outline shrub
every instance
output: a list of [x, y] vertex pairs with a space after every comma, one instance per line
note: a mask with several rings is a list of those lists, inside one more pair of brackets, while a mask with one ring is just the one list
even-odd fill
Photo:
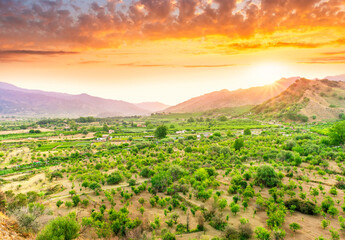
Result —
[[294, 222], [289, 225], [289, 226], [292, 231], [295, 232], [298, 230], [300, 230], [302, 227], [301, 228], [300, 224]]
[[250, 224], [246, 223], [247, 224], [241, 224], [239, 227], [239, 235], [241, 240], [250, 239], [252, 237], [253, 233], [253, 232], [252, 228]]
[[113, 185], [113, 184], [117, 184], [121, 182], [123, 178], [122, 174], [118, 171], [116, 171], [112, 173], [107, 177], [107, 183]]
[[224, 234], [224, 238], [227, 239], [231, 240], [235, 239], [239, 239], [239, 233], [236, 228], [232, 227], [233, 226], [229, 226], [225, 229]]
[[244, 133], [242, 134], [247, 135], [251, 135], [251, 130], [249, 128], [245, 128], [247, 129], [244, 129]]
[[174, 234], [170, 232], [166, 232], [164, 235], [163, 233], [162, 240], [176, 240], [176, 238]]
[[260, 185], [261, 184], [262, 184], [267, 187], [273, 187], [277, 186], [280, 181], [277, 174], [274, 170], [273, 167], [266, 165], [262, 165], [264, 166], [260, 166], [257, 170], [257, 174], [255, 180], [256, 184]]
[[77, 238], [79, 233], [80, 227], [78, 223], [75, 219], [76, 218], [75, 213], [71, 213], [67, 216], [63, 217], [58, 217], [50, 221], [41, 231], [38, 235], [36, 239], [38, 240], [57, 239], [71, 240]]
[[168, 129], [166, 126], [162, 125], [158, 127], [157, 128], [154, 133], [155, 137], [159, 139], [162, 139], [166, 137]]
[[255, 237], [260, 240], [268, 240], [272, 239], [270, 237], [271, 232], [268, 230], [262, 227], [257, 227], [255, 230]]
[[301, 212], [301, 213], [309, 215], [317, 215], [318, 213], [318, 211], [315, 204], [309, 201], [306, 201], [295, 198], [285, 201], [285, 206], [289, 209], [291, 209], [292, 206], [295, 206], [295, 211]]
[[235, 141], [233, 147], [234, 145], [235, 150], [237, 150], [237, 151], [241, 149], [244, 145], [244, 141], [243, 138], [237, 138]]

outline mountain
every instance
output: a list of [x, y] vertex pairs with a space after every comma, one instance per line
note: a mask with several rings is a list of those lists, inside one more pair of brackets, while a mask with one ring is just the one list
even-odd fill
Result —
[[158, 102], [142, 102], [144, 103], [140, 103], [134, 104], [138, 107], [142, 109], [144, 109], [150, 112], [157, 112], [162, 111], [166, 109], [171, 106]]
[[36, 90], [23, 89], [7, 83], [0, 83], [0, 114], [9, 115], [14, 115], [38, 117], [46, 116], [47, 117], [68, 117], [91, 116], [103, 117], [120, 116], [146, 115], [152, 112], [139, 107], [134, 104], [123, 101], [115, 100], [105, 99], [84, 94], [76, 95]]
[[197, 97], [191, 99], [177, 105], [164, 110], [165, 113], [177, 113], [196, 112], [200, 112], [209, 110], [214, 109], [234, 107], [249, 105], [256, 105], [262, 103], [267, 100], [279, 94], [288, 88], [291, 84], [295, 82], [300, 77], [294, 77], [292, 78], [283, 78], [270, 85], [249, 88], [247, 89], [239, 89], [234, 91], [230, 91], [225, 89], [220, 91], [213, 92]]
[[342, 75], [330, 76], [325, 77], [325, 79], [331, 80], [334, 81], [344, 81], [345, 83], [345, 74], [340, 74]]
[[338, 119], [340, 114], [345, 112], [345, 82], [337, 81], [331, 81], [326, 79], [322, 80], [310, 80], [302, 78], [298, 80], [278, 96], [270, 99], [264, 103], [253, 108], [253, 111], [258, 114], [261, 113], [267, 116], [282, 118], [290, 120], [298, 120], [303, 121], [314, 120], [316, 121], [328, 119]]

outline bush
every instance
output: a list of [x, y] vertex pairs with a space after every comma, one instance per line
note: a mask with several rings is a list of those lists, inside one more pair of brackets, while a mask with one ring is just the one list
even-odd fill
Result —
[[255, 237], [260, 240], [270, 240], [270, 236], [271, 232], [268, 230], [262, 227], [257, 227], [255, 230]]
[[76, 218], [75, 213], [70, 213], [70, 214], [64, 217], [58, 217], [50, 221], [41, 231], [38, 235], [36, 239], [38, 240], [57, 239], [69, 240], [76, 239], [78, 236], [78, 232], [79, 234], [80, 227], [78, 223], [75, 219]]
[[261, 166], [257, 169], [257, 173], [255, 181], [258, 185], [262, 184], [267, 187], [273, 187], [277, 186], [280, 182], [279, 178], [277, 174], [274, 170], [273, 167], [266, 165], [262, 166]]
[[176, 238], [174, 234], [170, 232], [166, 232], [164, 235], [163, 233], [162, 240], [176, 240]]
[[244, 129], [244, 133], [242, 134], [247, 135], [251, 135], [251, 130], [249, 128], [245, 128], [247, 129]]
[[243, 146], [244, 148], [244, 142], [243, 138], [237, 138], [235, 141], [233, 147], [234, 145], [235, 150], [237, 150], [237, 151], [241, 149]]
[[289, 209], [291, 209], [291, 206], [295, 206], [295, 211], [301, 212], [301, 213], [309, 215], [317, 215], [318, 213], [318, 211], [315, 204], [309, 201], [306, 201], [295, 198], [287, 200], [284, 204]]
[[335, 123], [329, 131], [330, 142], [335, 145], [345, 144], [345, 121], [340, 121], [342, 122]]
[[171, 184], [172, 180], [170, 175], [165, 172], [162, 172], [158, 173], [151, 178], [152, 187], [156, 190], [160, 192], [164, 192], [169, 185]]
[[232, 240], [239, 239], [239, 232], [234, 227], [230, 226], [229, 226], [225, 229], [224, 234], [224, 238], [227, 239]]
[[158, 127], [157, 128], [154, 133], [155, 137], [159, 139], [162, 139], [166, 137], [168, 129], [166, 126], [163, 125]]
[[252, 226], [251, 228], [250, 224], [246, 223], [247, 224], [241, 224], [239, 227], [239, 235], [241, 240], [250, 239], [252, 237], [253, 233]]
[[38, 230], [39, 226], [37, 219], [44, 214], [45, 210], [45, 208], [43, 204], [35, 203], [30, 203], [27, 207], [23, 207], [19, 209], [16, 209], [12, 214], [14, 215], [18, 222], [20, 227], [26, 231], [31, 231], [35, 232]]
[[107, 177], [107, 183], [112, 185], [120, 183], [122, 181], [123, 177], [121, 173], [117, 171], [116, 171], [112, 173]]

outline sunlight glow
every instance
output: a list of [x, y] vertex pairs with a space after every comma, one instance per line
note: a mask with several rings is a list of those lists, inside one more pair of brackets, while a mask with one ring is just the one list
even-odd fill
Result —
[[282, 63], [278, 62], [266, 62], [264, 63], [256, 64], [252, 66], [249, 70], [249, 73], [253, 79], [255, 79], [264, 85], [266, 84], [270, 84], [277, 80], [281, 78], [286, 74], [288, 75], [290, 72], [290, 70], [288, 66]]

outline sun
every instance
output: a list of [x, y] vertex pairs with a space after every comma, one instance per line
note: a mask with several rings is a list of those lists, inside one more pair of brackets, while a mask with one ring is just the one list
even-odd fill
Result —
[[261, 85], [271, 84], [285, 76], [289, 75], [292, 73], [287, 65], [280, 62], [263, 62], [265, 63], [253, 64], [248, 71], [249, 74], [252, 79], [253, 82], [257, 82]]

